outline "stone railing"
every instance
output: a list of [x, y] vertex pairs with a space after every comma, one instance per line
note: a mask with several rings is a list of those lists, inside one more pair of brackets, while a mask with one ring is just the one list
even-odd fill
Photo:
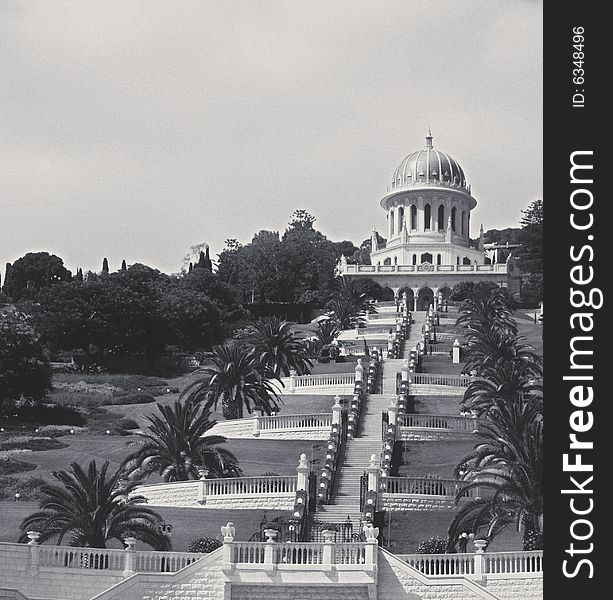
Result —
[[[465, 483], [457, 480], [449, 479], [442, 479], [426, 477], [388, 477], [384, 480], [385, 485], [383, 492], [388, 494], [411, 495], [444, 496], [454, 498]], [[463, 497], [470, 498], [474, 498], [480, 496], [478, 488], [472, 488], [463, 494]]]
[[[229, 547], [230, 564], [237, 566], [243, 565], [266, 564], [276, 565], [280, 567], [287, 565], [374, 565], [375, 552], [370, 556], [367, 564], [367, 549], [370, 545], [376, 549], [376, 545], [363, 543], [333, 543], [329, 544], [313, 542], [303, 543], [277, 543], [269, 544], [265, 542], [230, 542]], [[329, 553], [325, 552], [329, 546]]]
[[[420, 272], [424, 269], [422, 265], [365, 265], [347, 264], [342, 267], [341, 274], [367, 274], [412, 273]], [[477, 264], [465, 265], [428, 265], [428, 272], [433, 273], [507, 273], [507, 263], [497, 263], [495, 264], [485, 264], [481, 265]]]
[[315, 375], [293, 376], [281, 378], [282, 388], [280, 393], [310, 393], [310, 390], [322, 388], [337, 388], [330, 390], [330, 393], [338, 393], [342, 391], [338, 388], [347, 388], [348, 394], [352, 390], [355, 379], [355, 373], [349, 373], [325, 374]]
[[257, 436], [268, 432], [283, 431], [289, 430], [294, 431], [308, 429], [316, 429], [329, 430], [332, 424], [332, 413], [314, 413], [312, 414], [295, 414], [291, 415], [257, 416], [253, 418], [253, 435]]
[[469, 417], [453, 415], [412, 414], [403, 414], [398, 416], [398, 425], [402, 427], [411, 428], [420, 428], [437, 429], [455, 432], [467, 433], [471, 434], [478, 430], [480, 421], [475, 417]]
[[297, 480], [297, 476], [257, 476], [253, 477], [225, 478], [199, 480], [205, 501], [211, 498], [226, 496], [255, 496], [285, 494], [289, 494], [294, 495], [296, 491]]
[[519, 552], [505, 552], [489, 553], [485, 552], [448, 554], [402, 554], [396, 556], [417, 570], [427, 575], [441, 577], [456, 577], [461, 576], [472, 578], [488, 575], [522, 576], [530, 574], [543, 574], [543, 551], [521, 551]]
[[145, 496], [148, 504], [155, 506], [222, 508], [254, 508], [291, 510], [297, 488], [297, 476], [259, 476], [253, 477], [223, 478], [147, 485], [136, 487], [131, 495]]
[[411, 373], [409, 379], [410, 383], [417, 385], [439, 385], [457, 387], [468, 387], [471, 380], [469, 376], [441, 374], [425, 373]]
[[56, 569], [63, 570], [68, 574], [74, 571], [98, 573], [104, 571], [127, 576], [136, 572], [149, 573], [167, 573], [176, 572], [202, 558], [203, 554], [199, 553], [160, 551], [142, 551], [134, 549], [137, 539], [128, 537], [125, 541], [126, 549], [105, 549], [50, 545], [40, 545], [36, 541], [40, 535], [36, 532], [28, 532], [31, 541], [27, 544], [0, 543], [0, 563], [3, 555], [22, 553], [34, 572], [44, 569]]

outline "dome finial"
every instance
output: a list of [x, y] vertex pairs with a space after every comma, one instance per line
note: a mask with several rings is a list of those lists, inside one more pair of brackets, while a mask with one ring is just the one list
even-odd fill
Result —
[[433, 137], [431, 131], [430, 124], [428, 127], [428, 133], [426, 137], [426, 147], [428, 148], [432, 148], [433, 146], [433, 141], [432, 143]]

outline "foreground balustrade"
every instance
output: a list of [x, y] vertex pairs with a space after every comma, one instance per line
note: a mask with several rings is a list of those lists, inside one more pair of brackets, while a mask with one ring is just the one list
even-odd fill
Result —
[[224, 536], [224, 570], [229, 571], [243, 569], [294, 570], [298, 569], [317, 570], [353, 570], [374, 571], [377, 561], [377, 544], [378, 528], [368, 525], [364, 527], [366, 542], [344, 543], [334, 543], [335, 531], [323, 530], [324, 542], [297, 543], [293, 542], [280, 543], [274, 542], [278, 531], [270, 529], [263, 531], [267, 538], [267, 542], [243, 542], [234, 540], [235, 529], [231, 522], [221, 529]]
[[[543, 551], [500, 552], [488, 553], [478, 549], [476, 553], [439, 554], [410, 554], [396, 555], [402, 560], [417, 570], [429, 576], [444, 577], [452, 577], [463, 576], [469, 578], [477, 578], [483, 576], [494, 576], [499, 575], [520, 577], [535, 574], [541, 574], [543, 570]], [[480, 540], [476, 540], [474, 544], [478, 544]]]

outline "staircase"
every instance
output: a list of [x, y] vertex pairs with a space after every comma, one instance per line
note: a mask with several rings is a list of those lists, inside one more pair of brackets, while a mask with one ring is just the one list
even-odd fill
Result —
[[[396, 392], [396, 378], [410, 349], [422, 339], [421, 328], [426, 320], [426, 312], [413, 313], [414, 323], [411, 328], [411, 332], [403, 347], [403, 359], [383, 359], [381, 376], [383, 385], [382, 394], [368, 394], [363, 410], [359, 437], [348, 440], [341, 466], [338, 470], [330, 504], [318, 507], [317, 520], [333, 523], [346, 523], [348, 519], [352, 522], [355, 532], [360, 531], [361, 514], [360, 507], [360, 477], [365, 471], [373, 453], [379, 460], [382, 443], [382, 426], [381, 413], [387, 410], [392, 397]], [[396, 315], [395, 302], [378, 306], [379, 314], [390, 313]]]

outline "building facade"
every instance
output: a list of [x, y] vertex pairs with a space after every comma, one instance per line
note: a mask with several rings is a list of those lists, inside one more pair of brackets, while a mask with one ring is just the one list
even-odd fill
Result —
[[391, 288], [396, 296], [405, 292], [416, 310], [423, 310], [449, 296], [454, 285], [463, 281], [491, 281], [517, 295], [520, 291], [521, 275], [517, 262], [511, 252], [503, 263], [494, 263], [486, 256], [482, 225], [477, 244], [471, 243], [471, 212], [477, 204], [462, 168], [457, 161], [447, 154], [434, 148], [432, 134], [428, 132], [425, 147], [406, 156], [395, 170], [389, 188], [380, 201], [387, 217], [386, 242], [381, 245], [379, 233], [373, 229], [371, 240], [371, 265], [348, 264], [344, 256], [339, 262], [336, 273], [345, 277], [370, 277], [383, 287]]

